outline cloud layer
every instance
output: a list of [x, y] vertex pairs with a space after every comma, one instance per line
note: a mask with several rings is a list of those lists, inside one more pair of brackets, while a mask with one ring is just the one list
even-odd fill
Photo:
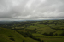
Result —
[[64, 0], [0, 0], [0, 18], [19, 18], [30, 19], [33, 18], [31, 19], [36, 18], [64, 18]]

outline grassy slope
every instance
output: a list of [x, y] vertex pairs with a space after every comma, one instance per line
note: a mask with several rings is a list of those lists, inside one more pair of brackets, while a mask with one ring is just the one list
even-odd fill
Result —
[[[37, 41], [32, 39], [28, 37], [26, 38], [21, 35], [17, 32], [16, 31], [3, 28], [0, 28], [0, 42], [23, 42], [24, 39], [24, 42], [37, 42]], [[11, 38], [15, 39], [13, 40], [9, 39]]]
[[[38, 23], [35, 23], [36, 25], [35, 25], [34, 26], [32, 25], [26, 29], [35, 30], [36, 27], [36, 31], [38, 32], [33, 34], [33, 36], [35, 36], [36, 38], [40, 38], [46, 42], [64, 42], [64, 36], [43, 36], [43, 35], [41, 35], [43, 33], [46, 32], [46, 33], [49, 33], [49, 32], [54, 32], [54, 35], [56, 32], [57, 34], [61, 34], [64, 30], [55, 30], [49, 27], [50, 26], [56, 29], [57, 28], [57, 29], [62, 29], [63, 28], [64, 29], [64, 25], [63, 24], [61, 25], [60, 24], [55, 25], [55, 24], [48, 24], [48, 25], [44, 25], [44, 24], [38, 24]], [[52, 21], [49, 21], [49, 22], [52, 22]], [[56, 23], [57, 23], [57, 22]], [[49, 25], [49, 26], [48, 25]], [[55, 32], [54, 32], [55, 31]]]
[[26, 29], [35, 30], [36, 28], [37, 33], [38, 33], [42, 34], [46, 32], [47, 33], [49, 33], [54, 31], [56, 31], [52, 29], [48, 26], [43, 24], [39, 24], [35, 25], [34, 26], [32, 25]]
[[[33, 26], [33, 25], [31, 25], [29, 27], [25, 28], [30, 30], [35, 30], [36, 29], [36, 33], [33, 33], [33, 36], [35, 36], [36, 38], [39, 38], [45, 41], [45, 42], [64, 42], [64, 36], [43, 36], [43, 35], [40, 35], [46, 32], [46, 33], [49, 33], [49, 32], [54, 32], [54, 35], [56, 32], [57, 34], [61, 34], [63, 32], [63, 30], [55, 30], [49, 27], [50, 26], [56, 29], [62, 29], [63, 28], [64, 29], [64, 23], [62, 23], [62, 25], [61, 24], [59, 24], [60, 23], [60, 21], [57, 21], [53, 23], [57, 23], [58, 22], [58, 24], [56, 25], [55, 24], [48, 24], [49, 25], [39, 24], [39, 22], [36, 23], [34, 23], [35, 25]], [[0, 41], [3, 41], [3, 42], [6, 41], [6, 42], [12, 42], [12, 40], [11, 41], [9, 36], [13, 36], [13, 38], [14, 38], [15, 42], [18, 42], [19, 41], [19, 42], [23, 42], [23, 39], [25, 42], [38, 42], [28, 37], [26, 38], [16, 32], [16, 31], [13, 31], [13, 30], [7, 30], [7, 29], [0, 30], [0, 37], [2, 37], [0, 38]], [[53, 20], [50, 20], [49, 23], [52, 23], [53, 22]], [[46, 21], [43, 22], [45, 23]], [[54, 32], [55, 31], [55, 32]], [[4, 39], [4, 40], [3, 40]]]

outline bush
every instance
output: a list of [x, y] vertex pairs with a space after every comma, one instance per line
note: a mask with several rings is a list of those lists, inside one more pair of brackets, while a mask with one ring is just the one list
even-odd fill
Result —
[[14, 38], [9, 38], [13, 41], [15, 41]]
[[47, 33], [43, 33], [45, 34], [41, 34], [47, 36], [49, 35]]
[[53, 36], [53, 32], [51, 32], [50, 31], [49, 36]]
[[49, 36], [53, 36], [53, 32], [48, 33], [50, 34], [45, 33], [41, 35]]
[[64, 30], [60, 35], [60, 36], [64, 36]]
[[45, 42], [43, 40], [40, 42]]
[[55, 36], [58, 36], [57, 32], [56, 34], [55, 32]]

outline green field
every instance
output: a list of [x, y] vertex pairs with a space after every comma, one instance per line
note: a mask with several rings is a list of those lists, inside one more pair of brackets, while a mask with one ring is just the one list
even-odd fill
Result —
[[37, 42], [37, 41], [32, 39], [29, 37], [25, 37], [21, 35], [17, 32], [14, 30], [7, 29], [3, 28], [0, 28], [0, 42]]
[[28, 21], [15, 23], [10, 24], [10, 25], [8, 24], [4, 25], [6, 24], [0, 25], [0, 42], [64, 42], [64, 20], [45, 20], [43, 21]]

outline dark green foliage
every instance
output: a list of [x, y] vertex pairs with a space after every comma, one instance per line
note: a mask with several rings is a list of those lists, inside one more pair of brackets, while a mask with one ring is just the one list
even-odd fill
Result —
[[50, 31], [49, 36], [53, 36], [53, 32], [51, 32]]
[[60, 35], [60, 36], [64, 36], [64, 30]]
[[[20, 31], [22, 32], [18, 31], [16, 31], [25, 37], [29, 37], [33, 39], [41, 42], [41, 39], [39, 38], [35, 38], [30, 32], [26, 32]], [[23, 40], [23, 42], [24, 42], [24, 41]]]
[[8, 37], [12, 37], [14, 36], [10, 36]]
[[41, 35], [43, 35], [47, 36], [49, 35], [45, 32], [45, 33]]
[[53, 36], [53, 32], [48, 33], [50, 34], [45, 33], [41, 35], [49, 36]]
[[40, 42], [45, 42], [43, 40]]
[[33, 35], [29, 32], [25, 32], [21, 31], [20, 33], [20, 31], [16, 31], [25, 37], [31, 37]]
[[58, 36], [58, 34], [56, 32], [54, 36]]
[[24, 40], [22, 41], [24, 42]]
[[10, 38], [10, 40], [15, 41], [14, 38]]

